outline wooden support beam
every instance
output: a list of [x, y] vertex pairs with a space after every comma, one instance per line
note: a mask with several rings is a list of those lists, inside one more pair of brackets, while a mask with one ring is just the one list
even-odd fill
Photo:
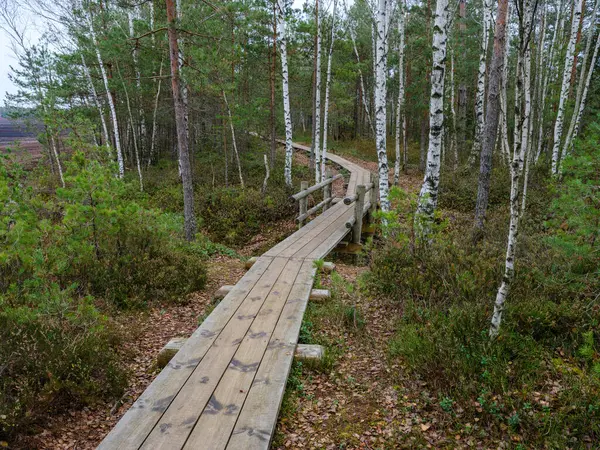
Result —
[[357, 198], [355, 204], [355, 209], [354, 214], [355, 220], [352, 231], [352, 243], [356, 244], [360, 244], [361, 234], [362, 230], [363, 214], [363, 209], [365, 201], [365, 193], [366, 189], [364, 185], [357, 185]]
[[316, 301], [323, 301], [331, 298], [331, 292], [327, 289], [312, 289], [309, 298], [309, 300]]
[[373, 214], [375, 213], [377, 206], [377, 202], [379, 186], [379, 176], [372, 173], [370, 174], [373, 185], [373, 187], [370, 192], [370, 203], [369, 214], [368, 219], [370, 224], [373, 220]]
[[[299, 205], [300, 209], [299, 214], [299, 218], [304, 217], [306, 217], [308, 200], [307, 197], [304, 197], [299, 199]], [[301, 181], [301, 190], [303, 191], [307, 189], [308, 187], [308, 182], [306, 181]], [[298, 227], [299, 229], [303, 226], [304, 222], [304, 218], [298, 221]]]
[[335, 264], [331, 262], [324, 262], [321, 268], [322, 272], [326, 273], [330, 273], [334, 271], [335, 269]]
[[170, 340], [160, 351], [157, 358], [157, 365], [160, 369], [164, 368], [175, 355], [182, 347], [187, 340], [187, 338], [183, 337], [175, 337]]
[[221, 287], [213, 294], [212, 299], [213, 302], [216, 303], [220, 301], [232, 290], [234, 286], [232, 285], [225, 285]]
[[362, 244], [348, 243], [346, 246], [342, 247], [336, 247], [335, 251], [339, 253], [346, 254], [356, 254], [360, 252], [362, 250], [363, 246]]
[[299, 360], [303, 362], [318, 362], [322, 361], [325, 355], [325, 349], [323, 346], [319, 345], [297, 344], [294, 356], [296, 360]]
[[250, 269], [254, 264], [257, 261], [258, 257], [250, 257], [245, 263], [245, 267], [246, 269]]

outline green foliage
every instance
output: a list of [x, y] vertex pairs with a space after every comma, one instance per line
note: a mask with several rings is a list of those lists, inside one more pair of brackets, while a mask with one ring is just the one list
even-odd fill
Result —
[[108, 318], [100, 312], [98, 305], [130, 306], [155, 301], [184, 298], [187, 293], [201, 289], [206, 281], [205, 257], [211, 251], [205, 239], [186, 246], [180, 238], [181, 217], [146, 208], [129, 197], [129, 186], [95, 159], [76, 152], [64, 166], [66, 187], [53, 192], [44, 184], [45, 176], [42, 170], [28, 174], [6, 157], [0, 159], [0, 362], [0, 434], [9, 435], [51, 407], [58, 407], [64, 402], [87, 402], [101, 396], [116, 396], [124, 385], [124, 375], [119, 367], [115, 346], [117, 338]]
[[[475, 247], [466, 229], [471, 226], [471, 218], [461, 221], [460, 216], [438, 232], [427, 250], [412, 245], [410, 219], [411, 202], [407, 196], [395, 197], [395, 208], [388, 218], [406, 222], [390, 224], [386, 243], [373, 251], [371, 271], [365, 277], [367, 288], [373, 293], [403, 303], [403, 316], [399, 321], [396, 335], [389, 343], [389, 357], [402, 359], [410, 372], [424, 380], [438, 394], [440, 408], [447, 412], [462, 410], [461, 420], [483, 420], [489, 432], [502, 434], [504, 429], [525, 436], [530, 446], [555, 448], [576, 447], [585, 440], [600, 438], [600, 360], [597, 330], [600, 319], [597, 295], [600, 290], [600, 263], [596, 246], [598, 211], [598, 126], [577, 145], [572, 158], [565, 161], [565, 178], [549, 192], [540, 168], [532, 170], [529, 196], [532, 207], [527, 210], [520, 235], [517, 271], [508, 301], [499, 338], [490, 343], [488, 332], [494, 297], [501, 280], [505, 241], [506, 214], [501, 204], [490, 203], [486, 238]], [[460, 210], [471, 193], [462, 193], [460, 186], [445, 185], [446, 207]], [[505, 181], [497, 180], [491, 183], [505, 185]]]

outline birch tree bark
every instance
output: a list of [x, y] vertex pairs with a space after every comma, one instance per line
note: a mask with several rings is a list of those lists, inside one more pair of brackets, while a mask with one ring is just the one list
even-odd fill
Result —
[[377, 27], [376, 58], [375, 97], [376, 142], [376, 149], [378, 157], [379, 187], [379, 193], [381, 209], [386, 213], [389, 209], [389, 183], [386, 138], [387, 130], [386, 132], [387, 118], [386, 101], [387, 55], [385, 51], [386, 47], [386, 15], [387, 9], [386, 0], [378, 0], [376, 21]]
[[[580, 74], [576, 95], [576, 100], [573, 115], [572, 115], [569, 128], [562, 151], [562, 155], [567, 155], [570, 151], [574, 137], [576, 123], [580, 120], [582, 108], [581, 109], [582, 101], [585, 105], [585, 101], [583, 98], [583, 92], [587, 91], [588, 83], [586, 80], [588, 59], [589, 60], [594, 31], [595, 31], [596, 16], [600, 1], [600, 0], [596, 0], [590, 23], [586, 45], [581, 65]], [[594, 68], [594, 64], [595, 58], [593, 58], [589, 69], [590, 75]]]
[[154, 152], [156, 140], [157, 122], [158, 105], [160, 96], [162, 82], [163, 60], [161, 60], [159, 71], [159, 76], [156, 95], [155, 98], [153, 116], [151, 143], [149, 155], [148, 160], [148, 166], [150, 165], [154, 156]]
[[[138, 108], [139, 132], [139, 138], [140, 150], [143, 154], [147, 137], [145, 119], [145, 115], [143, 107], [143, 95], [141, 83], [141, 75], [139, 65], [139, 54], [138, 43], [136, 43], [133, 52], [133, 61], [136, 78], [136, 83], [138, 98]], [[130, 37], [133, 41], [135, 35], [134, 24], [134, 14], [130, 11], [128, 11], [128, 20]], [[139, 17], [139, 6], [135, 6], [136, 10], [135, 18]]]
[[513, 157], [510, 165], [511, 181], [509, 230], [503, 279], [497, 292], [489, 332], [490, 339], [495, 339], [499, 332], [506, 300], [514, 277], [514, 267], [520, 215], [519, 201], [520, 197], [520, 179], [522, 174], [525, 152], [528, 146], [527, 140], [529, 135], [528, 127], [530, 123], [529, 116], [531, 112], [531, 88], [530, 70], [531, 62], [530, 40], [534, 8], [538, 0], [518, 0], [519, 13], [519, 29], [520, 43], [518, 61], [516, 87], [515, 124]]
[[327, 72], [326, 77], [325, 99], [323, 123], [323, 141], [321, 157], [320, 172], [317, 182], [325, 178], [328, 130], [329, 104], [331, 77], [331, 72], [333, 48], [335, 39], [336, 13], [337, 0], [333, 0], [332, 22], [331, 39], [328, 56]]
[[279, 15], [278, 16], [278, 29], [282, 75], [283, 104], [286, 140], [285, 163], [284, 175], [286, 184], [291, 187], [292, 185], [292, 157], [293, 153], [292, 138], [292, 125], [290, 108], [289, 85], [289, 76], [287, 60], [287, 46], [286, 27], [284, 13], [285, 10], [283, 0], [278, 0]]
[[119, 178], [124, 178], [124, 162], [120, 139], [118, 120], [115, 106], [108, 82], [108, 79], [101, 55], [95, 31], [93, 25], [91, 16], [88, 11], [83, 9], [87, 21], [99, 66], [106, 92], [107, 100], [111, 115], [115, 145], [117, 155], [118, 171]]
[[238, 151], [237, 144], [231, 111], [226, 95], [224, 90], [222, 90], [223, 99], [227, 110], [232, 138], [232, 144], [234, 149], [234, 153], [236, 161], [238, 168], [238, 172], [241, 188], [245, 189], [244, 179], [243, 178], [240, 160]]
[[448, 0], [437, 0], [434, 20], [433, 39], [432, 47], [433, 51], [433, 62], [431, 76], [431, 86], [429, 124], [429, 142], [424, 180], [420, 191], [415, 218], [415, 226], [417, 237], [421, 242], [427, 242], [431, 233], [431, 227], [434, 217], [434, 213], [437, 206], [441, 156], [442, 138], [444, 115], [444, 86], [447, 38], [447, 25], [449, 14], [449, 5]]
[[177, 31], [175, 26], [176, 18], [176, 10], [172, 0], [165, 0], [166, 4], [168, 27], [169, 48], [171, 72], [171, 82], [175, 113], [177, 136], [179, 162], [183, 187], [184, 209], [184, 229], [186, 241], [193, 241], [196, 230], [196, 221], [194, 211], [194, 196], [192, 180], [192, 174], [189, 153], [185, 106], [181, 91], [180, 83], [179, 64], [179, 53]]
[[480, 167], [477, 199], [475, 213], [475, 226], [479, 231], [483, 230], [488, 203], [490, 186], [490, 179], [493, 161], [492, 156], [496, 142], [499, 119], [502, 76], [504, 67], [507, 13], [508, 13], [508, 0], [498, 0], [498, 9], [496, 17], [493, 53], [488, 82], [488, 89], [483, 139], [480, 158]]
[[574, 0], [573, 7], [573, 15], [571, 27], [571, 31], [565, 58], [565, 65], [563, 71], [562, 83], [556, 120], [554, 130], [554, 139], [552, 155], [552, 174], [557, 176], [558, 172], [560, 159], [560, 150], [565, 110], [565, 103], [567, 99], [571, 74], [571, 68], [573, 61], [579, 23], [580, 18], [582, 11], [582, 0]]
[[316, 10], [316, 50], [315, 85], [315, 122], [314, 143], [315, 165], [315, 183], [320, 181], [321, 168], [320, 145], [321, 121], [321, 40], [320, 25], [318, 5], [318, 0], [316, 0], [317, 9]]
[[404, 93], [405, 89], [404, 84], [404, 63], [405, 41], [405, 15], [403, 1], [399, 0], [398, 28], [399, 42], [398, 55], [399, 59], [398, 68], [398, 95], [396, 113], [395, 155], [394, 176], [394, 184], [398, 186], [400, 174], [401, 152], [400, 146], [401, 136], [401, 119], [403, 114], [404, 104]]
[[138, 145], [138, 141], [135, 130], [135, 123], [131, 107], [130, 100], [125, 82], [122, 76], [118, 64], [117, 69], [119, 77], [121, 80], [126, 100], [126, 103], [129, 116], [129, 120], [132, 133], [134, 152], [138, 174], [140, 187], [140, 191], [143, 191], [143, 177], [141, 169], [140, 156]]
[[569, 155], [572, 148], [573, 142], [577, 137], [581, 124], [581, 120], [585, 106], [593, 72], [597, 62], [598, 55], [600, 48], [600, 33], [597, 38], [589, 70], [585, 82], [585, 86], [583, 90], [579, 105], [574, 113], [575, 119], [571, 141], [569, 147], [565, 146], [564, 155], [560, 162], [559, 173], [562, 173], [562, 163], [565, 157]]
[[109, 157], [112, 157], [110, 147], [110, 142], [108, 130], [102, 106], [100, 102], [90, 74], [89, 69], [85, 61], [83, 54], [81, 54], [82, 65], [90, 90], [91, 95], [98, 111], [101, 123], [103, 136], [108, 153]]
[[480, 154], [482, 143], [485, 124], [485, 112], [484, 107], [486, 87], [486, 75], [487, 57], [489, 37], [489, 26], [491, 19], [491, 0], [483, 0], [483, 8], [482, 37], [480, 53], [475, 101], [476, 130], [475, 130], [473, 146], [469, 160], [469, 164], [474, 164], [478, 155]]

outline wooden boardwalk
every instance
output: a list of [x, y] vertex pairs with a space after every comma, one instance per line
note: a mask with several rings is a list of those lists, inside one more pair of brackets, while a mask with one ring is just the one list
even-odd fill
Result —
[[[268, 449], [270, 444], [293, 358], [301, 324], [315, 275], [314, 261], [325, 257], [349, 232], [346, 222], [354, 216], [354, 204], [346, 205], [340, 201], [299, 230], [263, 254], [212, 312], [101, 443], [98, 449]], [[330, 161], [350, 171], [346, 195], [354, 195], [357, 185], [369, 183], [370, 172], [336, 155], [327, 155]], [[297, 150], [310, 150], [306, 147], [294, 144]]]

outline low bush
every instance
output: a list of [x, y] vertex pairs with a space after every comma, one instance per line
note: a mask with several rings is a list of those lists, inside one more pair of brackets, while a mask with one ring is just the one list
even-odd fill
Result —
[[[494, 437], [504, 439], [507, 432], [533, 448], [579, 448], [600, 440], [600, 306], [597, 301], [600, 290], [600, 255], [597, 250], [599, 204], [597, 188], [600, 174], [597, 155], [597, 142], [600, 126], [597, 133], [578, 144], [573, 156], [565, 162], [565, 177], [559, 186], [546, 182], [541, 168], [532, 169], [529, 191], [529, 207], [522, 222], [515, 279], [507, 302], [499, 337], [491, 342], [488, 333], [495, 295], [502, 278], [506, 238], [508, 194], [502, 202], [491, 199], [486, 234], [482, 242], [474, 244], [470, 230], [472, 218], [447, 223], [449, 212], [443, 210], [436, 221], [433, 242], [424, 249], [414, 243], [412, 228], [414, 198], [396, 191], [391, 194], [396, 208], [388, 214], [387, 239], [373, 252], [370, 271], [366, 276], [366, 285], [373, 295], [382, 295], [403, 304], [403, 313], [389, 348], [390, 358], [401, 358], [410, 372], [422, 379], [440, 401], [440, 411], [461, 424], [479, 421]], [[446, 184], [440, 201], [446, 208], [472, 210], [475, 183], [459, 180], [454, 186]], [[503, 192], [509, 183], [495, 179], [492, 191]]]

